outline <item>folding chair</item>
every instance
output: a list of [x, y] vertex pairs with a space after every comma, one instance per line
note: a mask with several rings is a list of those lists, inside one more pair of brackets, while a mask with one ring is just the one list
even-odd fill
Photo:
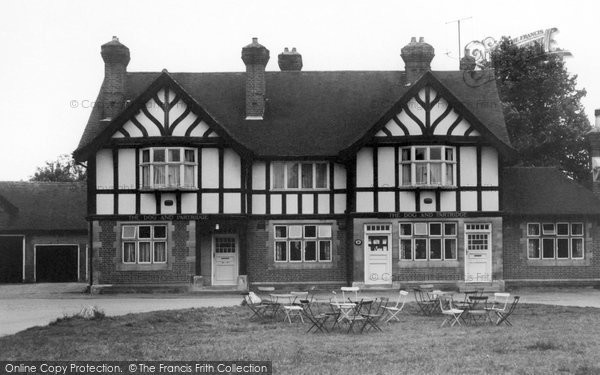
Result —
[[515, 296], [512, 303], [507, 311], [495, 311], [495, 312], [498, 317], [498, 321], [497, 319], [496, 325], [501, 325], [499, 324], [504, 323], [509, 326], [513, 326], [512, 325], [508, 318], [514, 311], [520, 299], [520, 297], [519, 296]]
[[[358, 296], [359, 288], [357, 287], [341, 287], [342, 295], [342, 300], [344, 301], [357, 302], [358, 300]], [[346, 294], [353, 295], [351, 294], [355, 295], [353, 301], [350, 297], [346, 298]]]
[[510, 296], [510, 293], [498, 292], [494, 293], [494, 297], [491, 302], [492, 306], [486, 308], [487, 310], [494, 313], [498, 316], [498, 313], [507, 313], [508, 304]]
[[475, 296], [469, 296], [469, 306], [466, 310], [466, 316], [470, 321], [473, 325], [489, 322], [490, 324], [493, 323], [491, 319], [490, 314], [491, 310], [488, 304], [488, 296]]
[[370, 313], [362, 313], [361, 315], [366, 318], [360, 332], [363, 332], [366, 328], [367, 332], [371, 327], [381, 332], [382, 330], [378, 324], [386, 312], [385, 308], [389, 302], [389, 298], [385, 297], [381, 297], [376, 300], [376, 302], [372, 305]]
[[311, 332], [314, 328], [315, 333], [319, 332], [325, 333], [329, 333], [325, 325], [327, 321], [331, 316], [325, 313], [318, 313], [314, 311], [309, 304], [304, 306], [302, 311], [304, 315], [312, 324], [306, 332], [307, 333]]
[[440, 309], [442, 314], [447, 316], [440, 326], [441, 329], [445, 324], [450, 322], [451, 327], [457, 324], [461, 326], [460, 320], [464, 311], [465, 310], [458, 309], [453, 306], [451, 297], [440, 296], [438, 299], [440, 305]]
[[253, 313], [249, 320], [257, 319], [263, 321], [269, 318], [273, 318], [273, 305], [269, 304], [264, 304], [258, 296], [252, 292], [244, 293], [244, 298], [242, 304], [246, 305]]
[[373, 301], [371, 300], [366, 301], [362, 300], [355, 305], [355, 306], [346, 317], [349, 325], [347, 333], [350, 333], [357, 322], [362, 322], [363, 324], [360, 331], [362, 333], [364, 328], [365, 322], [368, 319], [364, 316], [370, 314]]
[[430, 315], [434, 311], [436, 307], [435, 305], [437, 302], [430, 299], [427, 291], [418, 288], [413, 289], [415, 297], [416, 302], [421, 312], [425, 315]]
[[389, 314], [385, 322], [386, 323], [393, 319], [399, 322], [400, 320], [397, 315], [401, 312], [405, 305], [407, 298], [409, 294], [407, 291], [401, 290], [399, 292], [398, 299], [394, 306], [388, 306], [384, 307], [385, 311]]

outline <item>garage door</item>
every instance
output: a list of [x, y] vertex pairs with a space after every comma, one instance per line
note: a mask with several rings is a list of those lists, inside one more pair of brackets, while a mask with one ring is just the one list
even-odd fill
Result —
[[19, 236], [0, 236], [0, 283], [19, 283], [23, 281], [23, 237]]
[[36, 259], [36, 282], [76, 282], [78, 277], [77, 273], [78, 267], [78, 245], [35, 245]]

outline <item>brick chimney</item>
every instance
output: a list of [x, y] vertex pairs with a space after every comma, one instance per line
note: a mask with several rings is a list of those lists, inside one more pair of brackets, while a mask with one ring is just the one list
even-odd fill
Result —
[[115, 35], [111, 41], [101, 46], [101, 55], [105, 65], [105, 77], [102, 85], [103, 103], [103, 119], [114, 119], [120, 113], [123, 108], [125, 100], [126, 72], [126, 68], [130, 60], [130, 54], [129, 50], [125, 45], [121, 44]]
[[270, 57], [268, 49], [258, 43], [258, 38], [252, 38], [252, 43], [242, 48], [242, 53], [241, 57], [246, 67], [246, 120], [262, 120], [265, 112], [265, 93], [266, 89], [265, 78], [265, 69]]
[[405, 69], [407, 81], [407, 85], [411, 85], [417, 81], [425, 72], [431, 70], [431, 62], [434, 56], [434, 48], [430, 45], [424, 42], [424, 38], [420, 37], [418, 43], [415, 37], [412, 37], [410, 43], [401, 49], [401, 56], [405, 63]]
[[600, 109], [595, 109], [595, 125], [592, 129], [587, 135], [587, 139], [589, 144], [589, 153], [591, 158], [592, 170], [592, 190], [595, 195], [600, 199]]
[[278, 64], [281, 71], [301, 71], [303, 65], [302, 60], [302, 56], [297, 52], [296, 48], [292, 48], [291, 53], [287, 47], [286, 47], [283, 52], [278, 55]]

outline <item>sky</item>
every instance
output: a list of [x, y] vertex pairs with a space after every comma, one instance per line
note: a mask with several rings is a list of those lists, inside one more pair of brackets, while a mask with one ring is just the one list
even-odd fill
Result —
[[0, 130], [0, 180], [28, 180], [38, 167], [62, 154], [71, 154], [77, 146], [105, 73], [99, 47], [116, 35], [130, 50], [132, 58], [127, 71], [216, 72], [246, 70], [240, 57], [242, 47], [250, 43], [253, 36], [271, 52], [267, 70], [277, 70], [277, 55], [286, 47], [296, 47], [303, 57], [303, 71], [355, 70], [405, 70], [399, 51], [414, 37], [422, 37], [436, 49], [432, 70], [458, 70], [458, 33], [456, 19], [469, 18], [461, 22], [461, 45], [488, 37], [517, 36], [557, 26], [559, 47], [569, 50], [574, 54], [567, 61], [568, 72], [578, 75], [578, 87], [587, 89], [587, 97], [582, 101], [590, 121], [594, 123], [594, 109], [600, 108], [600, 86], [599, 51], [594, 48], [599, 2], [590, 1], [455, 1], [430, 0], [426, 2], [389, 0], [327, 0], [283, 1], [279, 0], [199, 1], [40, 1], [5, 1], [0, 15], [0, 78], [3, 88], [0, 92]]

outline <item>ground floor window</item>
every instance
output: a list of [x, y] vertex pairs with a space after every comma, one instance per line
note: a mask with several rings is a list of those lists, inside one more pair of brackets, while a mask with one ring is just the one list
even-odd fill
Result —
[[123, 225], [121, 230], [122, 248], [122, 262], [128, 264], [143, 264], [166, 263], [167, 259], [167, 229], [166, 225]]
[[274, 225], [274, 258], [276, 262], [332, 262], [332, 225], [310, 224], [308, 225]]
[[527, 251], [529, 259], [582, 259], [584, 256], [584, 226], [582, 222], [565, 222], [547, 223], [527, 223]]
[[425, 260], [457, 260], [457, 222], [444, 223], [438, 222], [408, 222], [399, 224], [400, 258], [403, 260], [412, 260], [416, 261]]

